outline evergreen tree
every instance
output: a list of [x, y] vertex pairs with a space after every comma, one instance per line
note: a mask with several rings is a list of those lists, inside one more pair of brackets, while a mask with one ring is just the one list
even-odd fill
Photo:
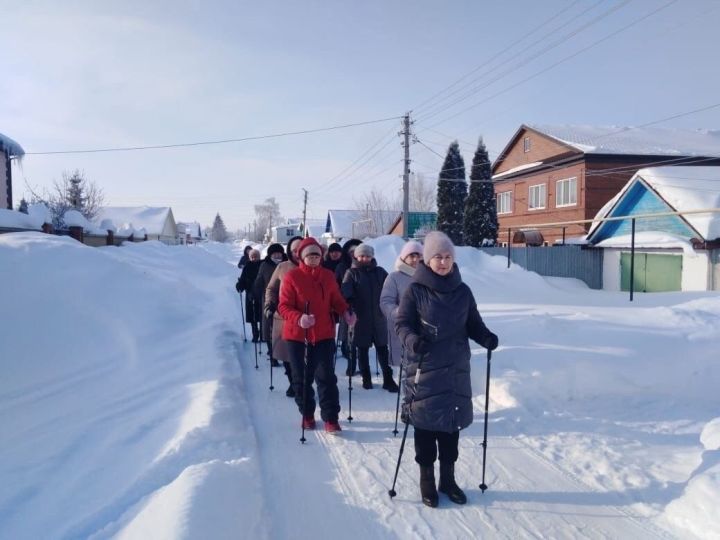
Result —
[[437, 202], [438, 213], [437, 218], [437, 229], [445, 233], [457, 245], [463, 245], [463, 217], [465, 200], [467, 196], [467, 185], [465, 179], [465, 170], [464, 161], [460, 153], [458, 142], [454, 141], [449, 147], [438, 181]]
[[481, 137], [474, 156], [471, 170], [469, 194], [465, 204], [463, 231], [463, 238], [466, 245], [477, 247], [495, 245], [497, 237], [498, 225], [495, 194], [491, 176], [491, 168], [488, 153]]
[[228, 239], [228, 235], [226, 227], [222, 218], [219, 213], [217, 213], [212, 226], [211, 233], [211, 239], [220, 242], [224, 242]]

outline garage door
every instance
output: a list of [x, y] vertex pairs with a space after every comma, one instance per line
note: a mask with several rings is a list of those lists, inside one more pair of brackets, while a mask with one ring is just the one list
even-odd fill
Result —
[[[638, 292], [658, 292], [681, 291], [682, 261], [682, 255], [635, 253], [634, 290]], [[621, 253], [621, 290], [630, 291], [630, 253]]]

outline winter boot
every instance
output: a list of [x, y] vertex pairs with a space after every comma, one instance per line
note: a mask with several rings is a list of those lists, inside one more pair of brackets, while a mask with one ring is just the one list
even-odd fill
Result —
[[368, 348], [358, 348], [358, 362], [362, 379], [362, 385], [364, 389], [372, 389], [373, 387], [369, 363], [369, 359]]
[[332, 420], [328, 421], [325, 421], [324, 426], [325, 432], [329, 434], [338, 435], [342, 430], [337, 420]]
[[314, 415], [306, 415], [308, 416], [303, 416], [302, 423], [302, 428], [308, 430], [314, 430], [316, 426], [316, 422], [314, 418]]
[[392, 370], [393, 369], [389, 368], [383, 371], [383, 383], [382, 388], [386, 390], [391, 393], [396, 393], [400, 390], [397, 384], [394, 380]]
[[440, 474], [439, 491], [446, 494], [453, 503], [460, 504], [466, 504], [467, 500], [466, 496], [464, 493], [456, 483], [454, 477], [454, 463], [446, 463], [440, 462]]
[[286, 396], [292, 398], [296, 397], [295, 396], [295, 392], [293, 387], [291, 383], [285, 393]]
[[368, 368], [367, 370], [363, 370], [361, 371], [362, 379], [362, 387], [365, 389], [373, 389], [373, 385], [370, 371]]
[[420, 465], [420, 490], [423, 504], [433, 508], [438, 506], [438, 493], [436, 489], [434, 470], [434, 463], [433, 465], [427, 466]]

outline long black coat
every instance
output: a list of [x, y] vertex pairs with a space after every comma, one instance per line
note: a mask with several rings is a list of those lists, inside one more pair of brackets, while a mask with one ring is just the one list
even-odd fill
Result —
[[254, 289], [255, 281], [260, 267], [261, 261], [248, 261], [244, 266], [239, 281], [239, 292], [245, 291], [245, 317], [247, 322], [255, 322], [259, 323], [261, 319], [262, 304]]
[[374, 343], [376, 347], [386, 346], [388, 342], [387, 329], [387, 321], [380, 307], [380, 296], [384, 282], [388, 274], [383, 268], [378, 265], [373, 258], [369, 265], [359, 265], [356, 260], [351, 267], [345, 274], [341, 288], [341, 292], [357, 316], [357, 322], [355, 326], [355, 345], [361, 347], [369, 347]]
[[[268, 255], [263, 260], [259, 268], [258, 273], [253, 288], [256, 296], [260, 301], [260, 306], [265, 306], [265, 291], [272, 275], [277, 265]], [[264, 309], [261, 309], [262, 313], [262, 324], [261, 328], [263, 341], [270, 341], [272, 338], [272, 314], [269, 318]]]
[[[493, 335], [485, 325], [478, 311], [476, 302], [470, 289], [462, 280], [457, 265], [453, 265], [453, 271], [445, 276], [438, 275], [421, 262], [415, 271], [412, 282], [401, 299], [396, 320], [395, 328], [406, 350], [404, 362], [404, 390], [403, 417], [417, 428], [451, 433], [468, 427], [473, 420], [469, 338], [484, 346]], [[429, 344], [427, 355], [416, 354], [418, 340], [424, 340]], [[421, 372], [417, 385], [414, 378], [419, 367]]]

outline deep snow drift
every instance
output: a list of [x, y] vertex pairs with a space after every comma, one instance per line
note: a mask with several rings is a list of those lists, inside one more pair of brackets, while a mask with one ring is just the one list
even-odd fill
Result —
[[[387, 497], [401, 440], [393, 435], [395, 397], [378, 388], [365, 392], [355, 383], [352, 424], [347, 423], [347, 383], [344, 359], [338, 358], [342, 435], [336, 438], [310, 433], [306, 446], [300, 446], [299, 413], [284, 393], [286, 382], [281, 369], [273, 369], [275, 391], [269, 391], [270, 371], [263, 347], [256, 371], [254, 347], [243, 339], [239, 298], [234, 288], [241, 245], [167, 246], [152, 242], [113, 248], [88, 248], [70, 239], [30, 232], [0, 235], [0, 274], [3, 278], [0, 353], [0, 538], [273, 538], [325, 536], [433, 538], [720, 537], [720, 414], [718, 348], [720, 341], [720, 296], [716, 293], [637, 294], [631, 304], [625, 293], [593, 291], [573, 280], [546, 279], [469, 248], [458, 248], [460, 271], [473, 290], [487, 325], [500, 336], [501, 347], [493, 354], [486, 494], [480, 493], [486, 351], [474, 344], [473, 384], [476, 422], [461, 434], [457, 479], [468, 495], [468, 506], [458, 507], [441, 497], [440, 509], [427, 509], [420, 504], [411, 439], [405, 449], [394, 501]], [[379, 263], [390, 271], [402, 241], [385, 236], [373, 241]]]

